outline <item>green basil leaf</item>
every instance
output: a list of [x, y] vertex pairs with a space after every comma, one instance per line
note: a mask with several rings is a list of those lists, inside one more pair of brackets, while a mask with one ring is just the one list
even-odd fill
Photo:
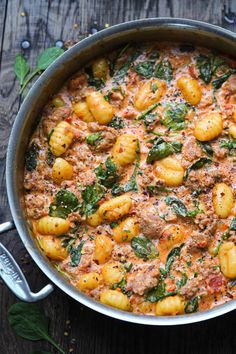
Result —
[[175, 258], [180, 256], [181, 250], [183, 248], [184, 244], [181, 245], [172, 249], [169, 253], [167, 257], [165, 268], [166, 272], [169, 273], [171, 269], [173, 262], [174, 264]]
[[137, 257], [142, 258], [146, 260], [149, 259], [153, 259], [157, 257], [158, 256], [158, 252], [155, 246], [147, 237], [143, 235], [139, 235], [134, 237], [131, 242], [131, 246], [134, 252]]
[[80, 262], [82, 249], [85, 242], [85, 241], [82, 240], [78, 246], [74, 248], [72, 246], [69, 250], [71, 261], [71, 266], [74, 267], [78, 266]]
[[183, 202], [181, 201], [176, 197], [167, 196], [165, 199], [166, 204], [171, 206], [177, 215], [179, 215], [183, 217], [186, 217], [188, 212], [187, 208]]
[[203, 157], [199, 159], [192, 164], [186, 171], [184, 178], [186, 180], [188, 178], [189, 174], [192, 170], [197, 170], [201, 168], [205, 165], [213, 162], [212, 161], [212, 160], [208, 158], [204, 157]]
[[162, 80], [171, 81], [173, 78], [173, 69], [171, 64], [169, 60], [166, 59], [161, 61], [156, 65], [154, 75], [158, 78]]
[[134, 65], [134, 70], [141, 76], [147, 78], [147, 79], [152, 77], [153, 75], [155, 62], [151, 61], [145, 61], [138, 63], [135, 67]]
[[199, 297], [194, 297], [194, 298], [187, 302], [185, 306], [185, 313], [193, 313], [197, 311], [199, 306], [198, 300], [199, 302]]
[[15, 59], [14, 68], [15, 75], [16, 75], [20, 82], [20, 85], [23, 85], [24, 80], [30, 69], [28, 62], [26, 60], [21, 54], [17, 54]]
[[100, 132], [92, 134], [91, 133], [88, 137], [87, 135], [86, 141], [88, 145], [92, 146], [96, 146], [98, 142], [102, 140], [102, 133]]
[[215, 56], [213, 56], [199, 55], [197, 59], [197, 66], [199, 73], [199, 77], [207, 84], [209, 84], [213, 76], [218, 68], [224, 63], [223, 59]]
[[119, 117], [117, 117], [115, 116], [108, 124], [108, 126], [113, 128], [117, 130], [122, 129], [125, 127], [125, 124], [123, 119]]
[[229, 70], [229, 71], [219, 77], [217, 77], [214, 81], [213, 79], [212, 85], [215, 90], [219, 89], [223, 84], [226, 80], [227, 81], [230, 76], [236, 72], [236, 70]]
[[36, 143], [32, 143], [26, 152], [25, 159], [25, 166], [28, 171], [33, 171], [37, 166], [37, 159], [39, 152], [40, 148]]
[[112, 160], [110, 157], [106, 160], [105, 165], [105, 169], [103, 168], [104, 164], [101, 163], [94, 171], [96, 175], [97, 178], [101, 184], [108, 188], [110, 188], [116, 184], [119, 178], [119, 176], [117, 173], [117, 169], [116, 165]]
[[104, 192], [104, 187], [97, 183], [92, 184], [94, 185], [88, 185], [82, 190], [81, 194], [83, 201], [79, 208], [80, 212], [81, 215], [85, 215], [87, 216], [92, 214], [96, 211], [98, 207], [98, 203], [102, 198], [104, 196], [105, 190]]
[[70, 191], [65, 189], [61, 189], [56, 195], [53, 202], [50, 206], [49, 209], [49, 215], [55, 217], [66, 219], [70, 213], [71, 213], [77, 209], [79, 204], [78, 205], [78, 200], [76, 196], [71, 192]]
[[40, 54], [37, 60], [37, 65], [36, 69], [39, 71], [43, 71], [49, 67], [49, 65], [53, 63], [59, 56], [63, 54], [64, 50], [62, 48], [54, 47], [50, 47], [52, 48], [47, 48], [45, 51]]

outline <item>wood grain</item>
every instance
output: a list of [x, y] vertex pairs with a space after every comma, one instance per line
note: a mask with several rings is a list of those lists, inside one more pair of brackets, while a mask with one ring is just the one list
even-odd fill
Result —
[[[6, 195], [5, 180], [5, 158], [8, 140], [11, 128], [20, 105], [18, 93], [19, 87], [12, 70], [15, 56], [21, 49], [20, 44], [25, 38], [31, 42], [31, 49], [24, 52], [33, 67], [37, 56], [44, 48], [54, 45], [57, 39], [76, 41], [88, 35], [95, 22], [101, 30], [106, 24], [112, 25], [135, 19], [160, 16], [183, 17], [205, 21], [223, 26], [236, 31], [236, 24], [231, 24], [226, 20], [228, 16], [233, 18], [236, 11], [236, 2], [232, 0], [227, 1], [219, 0], [118, 0], [114, 1], [106, 0], [53, 0], [49, 1], [43, 0], [32, 1], [28, 0], [0, 0], [0, 140], [1, 144], [0, 155], [0, 223], [11, 218]], [[179, 354], [202, 353], [227, 354], [236, 352], [236, 342], [234, 331], [236, 320], [234, 313], [206, 322], [193, 325], [168, 328], [162, 327], [150, 327], [131, 324], [108, 318], [80, 305], [58, 290], [41, 303], [46, 312], [51, 319], [51, 333], [67, 352], [82, 354], [115, 354], [172, 353]], [[39, 342], [35, 343], [26, 341], [14, 335], [7, 323], [7, 310], [17, 300], [4, 285], [0, 283], [1, 306], [0, 311], [0, 353], [7, 354], [18, 354], [29, 353], [37, 349], [43, 349], [54, 352], [48, 344]], [[12, 253], [23, 269], [33, 290], [38, 290], [43, 285], [47, 283], [47, 279], [26, 253], [24, 246], [15, 232], [10, 232], [2, 237], [2, 241]]]

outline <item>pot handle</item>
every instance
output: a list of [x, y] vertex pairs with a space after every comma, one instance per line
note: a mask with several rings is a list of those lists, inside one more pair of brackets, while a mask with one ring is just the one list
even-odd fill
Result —
[[[28, 302], [35, 302], [40, 300], [44, 298], [50, 294], [54, 290], [53, 285], [49, 284], [47, 285], [37, 293], [33, 293], [30, 289], [27, 281], [23, 273], [11, 254], [0, 242], [0, 276], [13, 293], [21, 300]], [[6, 222], [0, 225], [0, 233], [10, 230], [15, 228], [13, 221], [9, 221], [11, 222]]]

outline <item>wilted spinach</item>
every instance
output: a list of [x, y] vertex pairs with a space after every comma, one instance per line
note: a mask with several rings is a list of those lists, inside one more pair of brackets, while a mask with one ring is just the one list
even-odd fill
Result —
[[231, 150], [236, 149], [236, 141], [231, 139], [227, 139], [229, 140], [222, 140], [220, 144], [220, 147], [224, 148], [228, 148], [226, 149]]
[[152, 289], [147, 293], [146, 300], [152, 302], [157, 302], [167, 297], [172, 296], [177, 294], [177, 292], [176, 291], [168, 292], [166, 290], [166, 286], [163, 280], [160, 280], [157, 286], [153, 289]]
[[125, 127], [125, 124], [123, 119], [119, 117], [117, 117], [115, 116], [108, 124], [108, 126], [113, 128], [117, 130], [122, 129]]
[[147, 186], [146, 189], [149, 195], [151, 196], [158, 195], [164, 193], [168, 193], [172, 192], [172, 190], [161, 185], [149, 185], [151, 186]]
[[166, 142], [163, 138], [159, 137], [158, 137], [153, 140], [153, 146], [149, 152], [147, 158], [147, 163], [151, 163], [153, 162], [164, 158], [175, 153], [176, 153], [180, 152], [182, 148], [182, 144], [178, 142]]
[[16, 334], [25, 339], [31, 340], [32, 341], [45, 340], [52, 344], [60, 353], [65, 354], [65, 351], [61, 348], [59, 346], [51, 337], [48, 332], [49, 323], [49, 319], [45, 315], [43, 309], [38, 306], [39, 305], [28, 303], [18, 302], [11, 306], [8, 312], [8, 320], [10, 325], [16, 333]]
[[164, 111], [164, 116], [161, 121], [162, 124], [168, 128], [173, 130], [176, 131], [182, 130], [186, 127], [185, 118], [188, 112], [189, 108], [187, 104], [183, 103], [177, 103], [179, 104], [173, 103], [168, 103], [166, 106], [165, 113]]
[[197, 208], [193, 210], [188, 210], [184, 203], [176, 197], [168, 196], [165, 199], [166, 204], [171, 206], [176, 214], [181, 216], [184, 217], [195, 217], [198, 213], [203, 212], [198, 208]]
[[142, 258], [146, 260], [149, 259], [153, 259], [157, 257], [158, 255], [158, 251], [155, 246], [147, 237], [143, 235], [139, 235], [134, 237], [131, 242], [131, 246], [134, 252], [137, 257]]
[[169, 273], [174, 262], [176, 258], [180, 256], [181, 250], [183, 248], [184, 244], [181, 244], [181, 245], [172, 249], [169, 253], [167, 257], [165, 268], [165, 270], [167, 273], [167, 274]]
[[51, 204], [49, 208], [49, 215], [55, 217], [66, 219], [69, 214], [76, 210], [77, 210], [79, 203], [78, 205], [78, 200], [76, 196], [70, 191], [65, 189], [61, 189], [56, 195], [53, 202]]
[[140, 52], [138, 51], [134, 51], [133, 53], [129, 55], [125, 62], [119, 69], [115, 71], [113, 78], [116, 83], [119, 83], [123, 81], [131, 65], [137, 59], [140, 54]]
[[159, 103], [155, 103], [157, 104], [154, 104], [147, 109], [140, 115], [135, 119], [137, 120], [144, 120], [147, 116], [148, 115], [159, 105]]
[[46, 161], [49, 166], [52, 166], [55, 160], [55, 156], [53, 154], [50, 149], [47, 150]]
[[120, 288], [123, 294], [128, 295], [126, 296], [131, 296], [132, 292], [133, 291], [127, 291], [126, 288], [127, 282], [126, 284], [126, 279], [124, 278], [122, 278], [121, 281], [112, 285], [111, 288], [113, 290]]
[[198, 145], [202, 148], [203, 152], [207, 154], [208, 156], [212, 157], [214, 153], [213, 149], [210, 144], [209, 142], [202, 142], [197, 140]]
[[108, 188], [111, 188], [118, 181], [119, 177], [119, 176], [117, 173], [117, 169], [116, 165], [112, 160], [110, 157], [106, 159], [105, 165], [105, 169], [104, 166], [102, 163], [94, 170], [97, 178], [101, 184]]
[[197, 58], [197, 66], [199, 73], [199, 77], [207, 84], [211, 82], [212, 77], [220, 66], [224, 63], [223, 59], [212, 55], [210, 56], [203, 55], [199, 55]]
[[87, 75], [87, 79], [89, 86], [93, 86], [94, 87], [98, 90], [102, 89], [105, 85], [105, 83], [104, 79], [100, 78], [102, 79], [94, 77], [91, 67], [89, 67], [85, 69]]
[[70, 246], [68, 250], [70, 254], [71, 262], [71, 266], [74, 267], [78, 266], [79, 265], [82, 253], [82, 249], [85, 242], [83, 239], [77, 247]]
[[191, 299], [191, 300], [186, 303], [185, 308], [185, 313], [193, 313], [197, 311], [198, 309], [199, 304], [198, 303], [199, 301], [199, 297], [198, 296]]
[[40, 148], [37, 144], [33, 142], [28, 149], [25, 156], [25, 165], [27, 170], [29, 171], [33, 171], [37, 166], [37, 159], [39, 152]]
[[173, 69], [171, 64], [169, 60], [168, 59], [164, 59], [157, 64], [155, 68], [155, 74], [154, 72], [155, 77], [159, 78], [159, 79], [168, 81], [168, 82], [172, 80], [173, 78]]
[[181, 279], [177, 280], [176, 282], [177, 290], [178, 290], [184, 286], [187, 282], [188, 278], [186, 273], [182, 273]]
[[212, 163], [212, 160], [208, 158], [204, 157], [201, 158], [196, 161], [189, 167], [188, 168], [185, 173], [184, 178], [186, 180], [188, 178], [189, 174], [192, 170], [197, 170], [203, 167], [204, 165]]
[[80, 204], [79, 208], [81, 216], [82, 215], [90, 215], [94, 213], [98, 207], [98, 203], [102, 198], [103, 197], [105, 192], [103, 187], [99, 184], [95, 183], [91, 185], [87, 185], [82, 191], [81, 194], [83, 200], [82, 204]]
[[232, 70], [232, 69], [218, 77], [214, 80], [213, 79], [212, 85], [215, 90], [219, 89], [223, 84], [232, 74], [236, 73], [236, 70]]
[[227, 231], [223, 234], [218, 242], [217, 246], [214, 252], [214, 256], [217, 256], [221, 245], [222, 245], [223, 241], [229, 238], [230, 236], [230, 232], [232, 231], [236, 231], [236, 217], [233, 217], [232, 221], [231, 222]]

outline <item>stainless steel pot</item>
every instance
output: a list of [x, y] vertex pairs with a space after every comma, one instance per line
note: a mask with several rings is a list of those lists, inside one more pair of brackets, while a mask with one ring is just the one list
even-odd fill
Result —
[[[196, 21], [182, 19], [160, 18], [134, 21], [120, 24], [104, 30], [82, 41], [67, 51], [46, 70], [36, 82], [23, 103], [15, 121], [10, 138], [7, 154], [6, 171], [7, 192], [11, 211], [17, 230], [28, 252], [40, 268], [50, 280], [71, 297], [83, 304], [99, 312], [112, 317], [134, 323], [154, 325], [174, 325], [191, 323], [206, 320], [226, 313], [236, 308], [236, 299], [225, 304], [204, 312], [173, 317], [159, 317], [139, 315], [121, 311], [104, 305], [86, 296], [70, 285], [54, 268], [38, 248], [33, 238], [25, 217], [23, 197], [23, 177], [24, 157], [29, 138], [42, 109], [52, 94], [56, 93], [63, 83], [82, 66], [94, 57], [110, 50], [127, 42], [134, 42], [138, 44], [144, 41], [156, 40], [160, 41], [164, 40], [176, 42], [181, 41], [196, 44], [215, 49], [236, 57], [236, 35], [219, 27]], [[53, 289], [53, 285], [48, 285], [35, 295], [30, 291], [25, 278], [9, 252], [0, 243], [0, 274], [12, 291], [21, 299], [27, 301], [36, 301], [48, 295]], [[14, 227], [13, 221], [0, 225], [0, 233], [8, 230]]]

